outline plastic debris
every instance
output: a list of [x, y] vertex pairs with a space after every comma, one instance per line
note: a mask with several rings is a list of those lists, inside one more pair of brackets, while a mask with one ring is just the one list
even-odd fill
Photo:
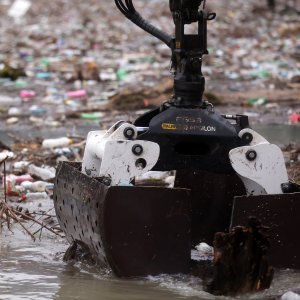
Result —
[[29, 165], [28, 170], [28, 171], [31, 175], [41, 179], [44, 181], [46, 181], [54, 178], [55, 176], [55, 169], [53, 168], [46, 168], [38, 167], [34, 165]]
[[14, 153], [10, 151], [5, 150], [1, 152], [0, 153], [0, 162], [8, 158], [12, 158], [14, 157]]
[[93, 120], [98, 120], [103, 117], [103, 113], [99, 112], [94, 112], [96, 113], [82, 113], [81, 116], [82, 119]]
[[282, 295], [281, 300], [300, 300], [300, 295], [295, 293], [291, 291], [289, 291]]
[[298, 124], [300, 123], [300, 113], [297, 113], [293, 112], [289, 117], [289, 124], [293, 125]]
[[20, 185], [22, 182], [27, 181], [33, 181], [33, 178], [29, 175], [24, 175], [18, 176], [14, 175], [10, 175], [6, 177], [6, 189], [7, 195], [18, 195], [20, 191], [21, 190], [16, 189], [16, 186]]
[[23, 171], [27, 170], [28, 165], [29, 167], [29, 162], [27, 161], [18, 161], [20, 162], [15, 162], [13, 165], [13, 170], [16, 172], [25, 172]]
[[84, 90], [78, 90], [76, 91], [71, 91], [67, 92], [67, 96], [71, 98], [86, 98], [87, 96], [87, 92]]
[[37, 181], [33, 182], [27, 181], [25, 181], [21, 183], [21, 186], [25, 189], [23, 190], [28, 190], [32, 192], [45, 192], [47, 188], [53, 188], [53, 184], [51, 183], [46, 182], [42, 181]]
[[30, 111], [31, 115], [38, 117], [43, 116], [45, 113], [46, 115], [47, 110], [45, 108], [35, 105], [34, 105], [30, 107]]
[[198, 252], [200, 257], [211, 258], [213, 257], [213, 247], [212, 247], [207, 244], [202, 242], [203, 243], [201, 243], [195, 247]]
[[10, 116], [17, 116], [22, 115], [22, 112], [20, 108], [14, 107], [12, 107], [8, 110], [7, 114]]
[[255, 106], [253, 107], [258, 106], [262, 106], [267, 104], [268, 102], [269, 101], [265, 98], [252, 98], [248, 99], [242, 103], [244, 105], [242, 106], [250, 107]]
[[69, 138], [65, 137], [60, 137], [62, 138], [52, 139], [47, 139], [43, 141], [42, 146], [42, 147], [46, 149], [49, 148], [49, 149], [54, 148], [60, 148], [68, 146], [73, 143], [73, 140]]
[[6, 121], [7, 124], [10, 125], [15, 124], [19, 122], [19, 119], [15, 117], [10, 117], [12, 118], [8, 118]]
[[31, 2], [28, 0], [15, 0], [11, 7], [10, 8], [8, 12], [8, 15], [13, 18], [18, 19], [16, 18], [20, 18], [26, 14], [29, 9], [31, 5]]
[[22, 90], [20, 93], [20, 97], [21, 97], [23, 101], [27, 101], [32, 98], [36, 96], [36, 92], [31, 90]]
[[17, 98], [15, 98], [3, 95], [0, 95], [0, 107], [13, 106], [19, 104], [21, 104], [21, 101]]
[[49, 199], [49, 197], [47, 193], [45, 192], [39, 192], [35, 193], [29, 193], [22, 195], [22, 200], [25, 201], [33, 201]]

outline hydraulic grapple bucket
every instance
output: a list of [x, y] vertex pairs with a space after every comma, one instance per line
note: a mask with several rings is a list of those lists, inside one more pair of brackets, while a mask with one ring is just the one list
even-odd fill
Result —
[[101, 182], [102, 178], [91, 178], [81, 172], [81, 163], [62, 162], [58, 167], [54, 193], [54, 202], [59, 222], [70, 243], [78, 242], [84, 245], [99, 264], [110, 266], [117, 276], [130, 277], [153, 275], [164, 273], [188, 273], [191, 269], [191, 249], [202, 241], [212, 245], [215, 232], [228, 232], [230, 228], [241, 225], [246, 226], [250, 217], [254, 217], [267, 227], [271, 243], [270, 259], [273, 266], [281, 268], [300, 268], [300, 243], [298, 237], [300, 222], [298, 215], [300, 211], [300, 193], [275, 195], [245, 196], [245, 188], [240, 179], [235, 175], [222, 175], [199, 171], [195, 172], [177, 172], [175, 183], [176, 188], [121, 186], [108, 186]]
[[[83, 243], [98, 261], [109, 265], [117, 275], [129, 277], [163, 273], [187, 273], [191, 269], [191, 248], [202, 242], [212, 243], [215, 233], [229, 231], [232, 226], [246, 225], [251, 216], [270, 228], [272, 262], [275, 267], [300, 268], [300, 243], [297, 236], [300, 208], [300, 188], [289, 180], [282, 151], [250, 128], [247, 115], [222, 115], [216, 112], [212, 104], [203, 99], [205, 81], [201, 70], [203, 55], [207, 54], [207, 23], [215, 18], [216, 14], [205, 11], [205, 0], [192, 1], [170, 0], [170, 8], [175, 26], [175, 38], [151, 25], [135, 10], [132, 0], [115, 0], [117, 7], [131, 21], [166, 44], [171, 50], [171, 67], [174, 77], [174, 95], [159, 107], [142, 115], [133, 123], [119, 121], [104, 134], [100, 131], [89, 132], [82, 164], [61, 163], [57, 171], [54, 195], [55, 205], [60, 225], [65, 232], [70, 243]], [[135, 186], [135, 180], [150, 171], [171, 172], [176, 171], [175, 188], [149, 187]], [[198, 33], [185, 35], [185, 24], [198, 23]]]

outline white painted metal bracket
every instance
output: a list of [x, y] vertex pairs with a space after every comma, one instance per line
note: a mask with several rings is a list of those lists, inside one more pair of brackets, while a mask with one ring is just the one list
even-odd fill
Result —
[[87, 175], [94, 177], [107, 177], [111, 179], [111, 185], [129, 184], [135, 176], [139, 176], [151, 170], [157, 162], [160, 154], [160, 149], [158, 144], [150, 141], [136, 140], [137, 134], [137, 129], [134, 125], [127, 123], [118, 123], [113, 126], [103, 135], [103, 132], [97, 131], [90, 132], [88, 136], [82, 166], [82, 172]]
[[252, 142], [247, 146], [236, 148], [230, 151], [229, 156], [233, 168], [242, 179], [247, 191], [247, 195], [278, 194], [283, 194], [281, 184], [286, 183], [289, 181], [283, 154], [281, 150], [278, 146], [271, 144], [264, 138], [252, 129], [243, 129], [239, 134], [240, 138], [245, 134], [251, 134], [253, 138]]

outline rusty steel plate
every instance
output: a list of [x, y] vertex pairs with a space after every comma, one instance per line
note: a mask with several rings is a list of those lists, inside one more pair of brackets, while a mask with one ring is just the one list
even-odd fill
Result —
[[191, 212], [192, 224], [192, 242], [193, 246], [197, 245], [201, 242], [205, 242], [212, 245], [215, 233], [220, 231], [223, 232], [228, 232], [230, 225], [233, 201], [234, 197], [237, 196], [245, 195], [246, 193], [243, 183], [237, 175], [233, 174], [219, 174], [203, 171], [177, 171], [176, 175], [175, 186], [182, 188], [187, 188], [191, 190], [191, 202], [192, 208]]
[[270, 261], [273, 266], [280, 268], [291, 268], [300, 269], [300, 241], [299, 237], [300, 219], [299, 215], [300, 211], [300, 193], [293, 193], [295, 194], [272, 195], [235, 197], [234, 201], [231, 228], [240, 225], [247, 225], [249, 217], [255, 217], [265, 226], [270, 227], [268, 232], [271, 242], [270, 257]]
[[81, 164], [62, 162], [58, 168], [54, 191], [54, 203], [59, 222], [66, 235], [69, 242], [80, 241], [86, 245], [95, 259], [100, 262], [110, 266], [117, 276], [130, 277], [152, 275], [163, 273], [189, 273], [191, 264], [190, 253], [191, 248], [190, 191], [186, 189], [170, 189], [159, 187], [134, 187], [120, 186], [110, 187], [105, 185], [95, 178], [88, 177], [80, 172]]

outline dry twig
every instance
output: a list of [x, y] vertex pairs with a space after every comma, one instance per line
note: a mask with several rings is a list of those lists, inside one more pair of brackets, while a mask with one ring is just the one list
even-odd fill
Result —
[[[3, 178], [4, 182], [4, 200], [0, 200], [0, 229], [2, 229], [3, 225], [6, 223], [8, 230], [12, 231], [11, 227], [12, 221], [17, 222], [34, 241], [36, 240], [35, 234], [39, 232], [44, 228], [54, 234], [60, 237], [64, 237], [58, 233], [48, 226], [39, 220], [31, 216], [31, 215], [35, 213], [29, 213], [28, 211], [24, 213], [20, 207], [13, 208], [7, 203], [6, 186], [6, 165], [5, 163], [8, 157], [0, 162], [0, 165], [4, 164], [4, 174]], [[37, 224], [41, 226], [39, 230], [34, 233], [31, 232], [23, 223], [24, 220], [29, 220], [33, 222], [33, 224]], [[52, 210], [52, 209], [48, 211], [50, 212]], [[47, 212], [46, 215], [48, 218]]]
[[[44, 228], [55, 235], [63, 238], [64, 237], [43, 222], [40, 221], [30, 216], [30, 213], [26, 213], [26, 214], [21, 211], [10, 206], [4, 201], [0, 199], [0, 220], [3, 220], [1, 224], [1, 226], [5, 223], [6, 223], [9, 230], [11, 231], [11, 220], [12, 220], [19, 224], [25, 231], [34, 241], [36, 240], [35, 235], [37, 233], [42, 229]], [[27, 220], [31, 221], [36, 224], [40, 225], [41, 227], [40, 229], [33, 233], [21, 222], [25, 220]]]

